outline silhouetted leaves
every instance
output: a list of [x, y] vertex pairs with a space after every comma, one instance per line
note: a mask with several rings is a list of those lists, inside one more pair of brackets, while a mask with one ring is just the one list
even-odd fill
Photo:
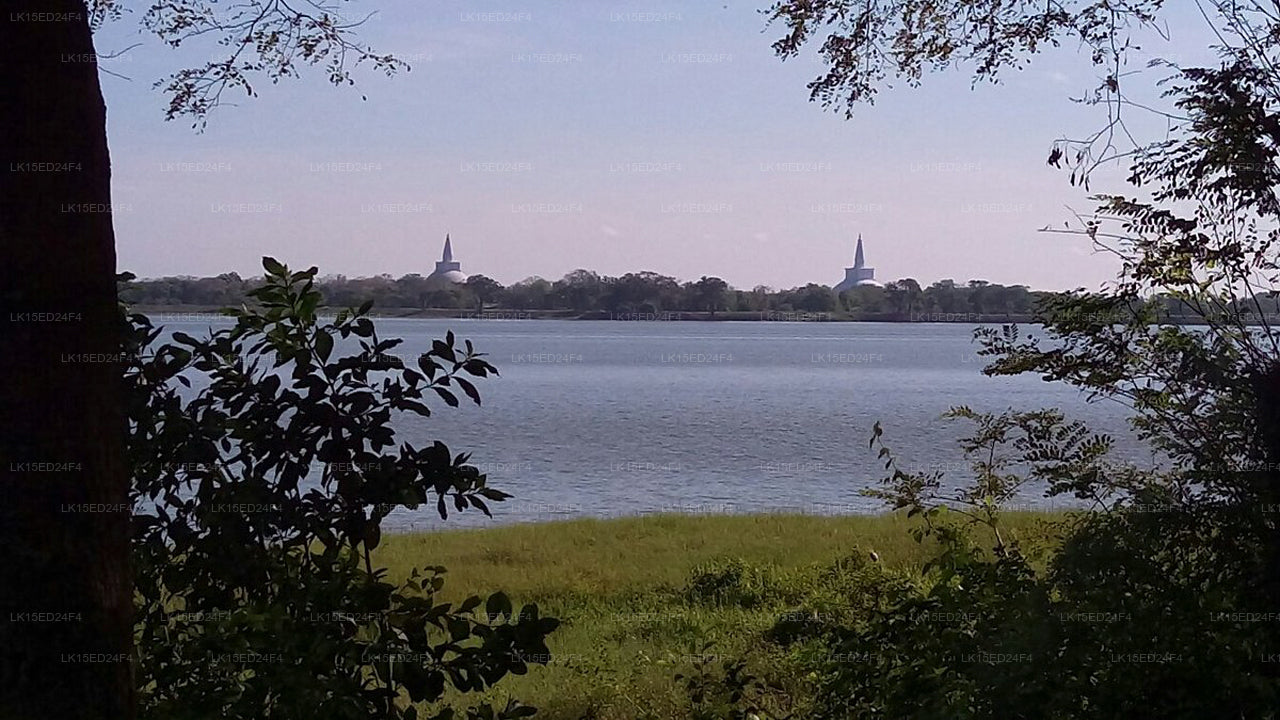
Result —
[[[274, 259], [265, 257], [266, 283], [251, 292], [262, 307], [231, 311], [236, 324], [201, 340], [176, 332], [173, 345], [156, 345], [160, 334], [143, 315], [131, 316], [129, 395], [138, 604], [136, 632], [143, 717], [415, 718], [418, 711], [398, 697], [403, 691], [415, 702], [437, 702], [449, 686], [469, 693], [549, 657], [543, 639], [558, 623], [550, 619], [511, 617], [509, 599], [498, 593], [485, 604], [506, 614], [502, 624], [474, 613], [481, 601], [474, 597], [455, 609], [432, 600], [444, 583], [444, 568], [426, 567], [422, 578], [391, 585], [370, 554], [382, 541], [381, 522], [394, 508], [417, 509], [434, 495], [442, 518], [449, 498], [455, 510], [480, 509], [510, 496], [487, 486], [485, 476], [438, 441], [421, 448], [397, 440], [390, 423], [394, 412], [431, 413], [424, 399], [432, 390], [453, 407], [459, 401], [443, 387], [455, 381], [478, 404], [478, 390], [456, 374], [483, 375], [491, 369], [470, 346], [459, 355], [451, 332], [411, 369], [390, 352], [400, 341], [380, 339], [365, 306], [322, 323], [314, 268], [293, 273]], [[498, 710], [468, 708], [467, 717], [522, 718], [532, 710], [513, 702]], [[193, 391], [179, 394], [174, 384], [188, 378], [201, 378]]]

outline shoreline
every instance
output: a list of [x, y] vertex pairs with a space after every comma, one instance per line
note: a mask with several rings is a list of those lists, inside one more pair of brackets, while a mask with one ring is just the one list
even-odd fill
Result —
[[[903, 512], [888, 510], [874, 510], [865, 512], [821, 513], [804, 512], [790, 509], [776, 511], [730, 512], [645, 512], [598, 516], [588, 515], [484, 524], [452, 524], [446, 520], [433, 527], [383, 527], [383, 537], [411, 538], [419, 535], [495, 533], [500, 534], [538, 531], [557, 532], [570, 527], [590, 527], [602, 530], [636, 524], [646, 525], [651, 524], [702, 522], [712, 523], [765, 521], [780, 522], [837, 522], [867, 523], [894, 522], [907, 519]], [[1039, 506], [1022, 503], [1010, 505], [1001, 512], [1005, 517], [1046, 519], [1058, 518], [1070, 513], [1093, 512], [1089, 507], [1054, 504]]]
[[[905, 316], [897, 313], [879, 313], [854, 316], [846, 313], [791, 311], [676, 311], [613, 313], [606, 311], [544, 310], [526, 310], [491, 308], [480, 310], [464, 310], [453, 308], [374, 308], [369, 313], [369, 317], [399, 319], [519, 320], [559, 320], [625, 322], [851, 322], [865, 322], [1028, 323], [1034, 318], [1030, 315], [956, 313], [914, 313]], [[221, 317], [220, 307], [204, 305], [151, 305], [139, 304], [130, 306], [130, 310], [151, 316], [188, 315], [199, 317]], [[332, 315], [343, 308], [323, 307], [318, 310], [325, 315]]]
[[[375, 309], [369, 312], [370, 317], [381, 319], [431, 319], [527, 321], [532, 320], [561, 320], [607, 322], [769, 322], [848, 323], [945, 324], [1001, 325], [1006, 324], [1040, 324], [1034, 316], [1022, 314], [933, 313], [869, 313], [856, 316], [842, 313], [792, 311], [681, 311], [642, 313], [612, 313], [605, 311], [580, 312], [569, 310], [515, 310], [491, 308], [482, 310], [399, 308]], [[213, 306], [189, 305], [132, 305], [129, 310], [156, 319], [198, 320], [221, 317], [220, 308]], [[1195, 317], [1168, 323], [1183, 326], [1204, 326], [1207, 322]], [[331, 316], [343, 308], [320, 308], [321, 315]], [[1267, 324], [1280, 325], [1280, 317], [1267, 318]], [[1260, 321], [1250, 320], [1248, 326], [1262, 326]]]

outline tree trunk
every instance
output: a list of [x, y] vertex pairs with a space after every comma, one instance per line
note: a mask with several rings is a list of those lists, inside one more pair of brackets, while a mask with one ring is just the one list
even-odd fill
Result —
[[0, 290], [0, 718], [133, 718], [134, 698], [130, 657], [132, 646], [132, 586], [129, 568], [129, 513], [119, 340], [106, 121], [88, 15], [82, 0], [7, 0], [0, 12], [0, 262], [4, 277]]

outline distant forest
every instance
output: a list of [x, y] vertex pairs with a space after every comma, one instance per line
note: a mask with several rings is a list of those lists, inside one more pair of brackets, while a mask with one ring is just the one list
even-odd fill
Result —
[[[680, 282], [676, 278], [645, 270], [613, 278], [580, 268], [553, 282], [536, 276], [506, 287], [485, 275], [471, 275], [464, 284], [444, 284], [415, 273], [396, 278], [386, 274], [367, 278], [325, 277], [316, 281], [328, 307], [353, 307], [372, 299], [375, 309], [382, 312], [425, 310], [562, 312], [601, 317], [653, 316], [672, 313], [727, 314], [806, 313], [841, 318], [968, 320], [974, 316], [1024, 319], [1033, 316], [1040, 301], [1057, 293], [972, 279], [962, 284], [948, 278], [923, 287], [911, 277], [876, 286], [859, 286], [837, 295], [830, 286], [813, 284], [782, 290], [761, 286], [748, 290], [732, 288], [721, 278], [704, 276], [696, 281]], [[148, 307], [189, 307], [212, 308], [240, 305], [248, 300], [246, 293], [264, 282], [259, 278], [244, 279], [234, 272], [211, 277], [172, 277], [128, 281], [121, 289], [121, 298], [130, 304]], [[1166, 316], [1194, 315], [1174, 299], [1158, 298]], [[1276, 298], [1258, 297], [1259, 308], [1267, 317], [1278, 313]]]

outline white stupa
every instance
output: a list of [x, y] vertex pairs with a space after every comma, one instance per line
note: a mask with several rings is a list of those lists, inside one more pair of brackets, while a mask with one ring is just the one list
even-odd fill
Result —
[[459, 262], [453, 260], [450, 237], [447, 233], [441, 260], [435, 263], [435, 269], [426, 280], [439, 282], [462, 283], [467, 280], [467, 275], [461, 271]]
[[837, 294], [858, 286], [876, 286], [880, 285], [874, 280], [874, 268], [866, 267], [861, 235], [859, 234], [856, 247], [854, 265], [845, 269], [845, 278], [833, 288]]

